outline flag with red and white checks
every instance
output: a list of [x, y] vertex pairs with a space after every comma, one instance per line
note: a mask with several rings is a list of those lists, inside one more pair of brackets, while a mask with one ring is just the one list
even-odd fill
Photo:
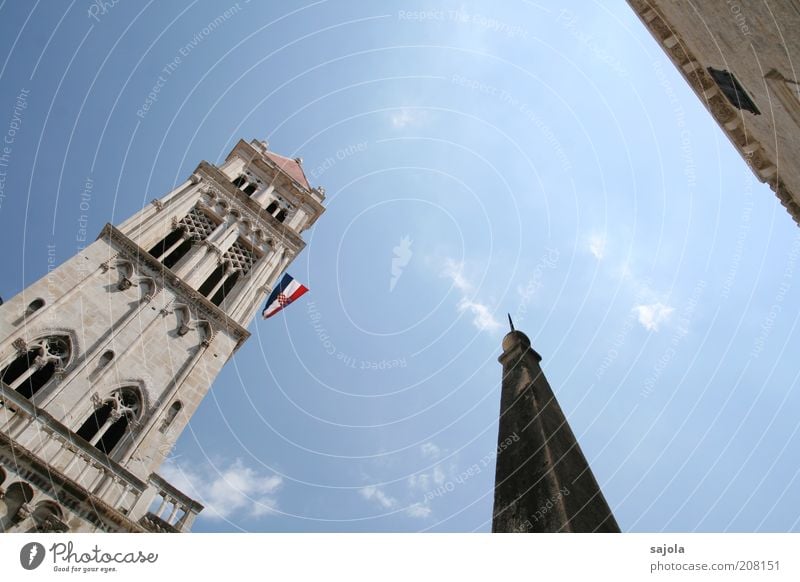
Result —
[[273, 290], [268, 299], [265, 307], [262, 313], [263, 318], [266, 319], [277, 313], [307, 292], [308, 288], [294, 280], [289, 274], [285, 274], [281, 281]]

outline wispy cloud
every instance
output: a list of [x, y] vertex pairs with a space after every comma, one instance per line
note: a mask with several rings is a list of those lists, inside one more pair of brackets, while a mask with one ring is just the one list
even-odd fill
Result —
[[602, 235], [596, 234], [592, 234], [589, 238], [589, 250], [592, 255], [599, 260], [603, 259], [605, 255], [606, 243], [606, 237]]
[[471, 285], [463, 274], [464, 266], [464, 262], [457, 262], [450, 258], [446, 258], [442, 274], [442, 276], [450, 279], [454, 287], [463, 293], [467, 293], [472, 289]]
[[472, 324], [481, 331], [495, 331], [501, 328], [500, 322], [495, 318], [486, 304], [470, 300], [465, 297], [460, 300], [458, 307], [459, 311], [469, 311], [473, 316]]
[[394, 128], [401, 129], [413, 124], [417, 123], [421, 120], [422, 116], [421, 112], [413, 109], [404, 108], [391, 114], [391, 123]]
[[406, 509], [406, 514], [411, 517], [420, 518], [426, 518], [430, 515], [432, 511], [431, 507], [427, 504], [417, 503], [410, 506]]
[[489, 306], [471, 296], [474, 287], [464, 274], [464, 264], [447, 257], [440, 274], [451, 281], [454, 288], [458, 290], [462, 295], [457, 307], [460, 312], [467, 312], [473, 315], [472, 322], [475, 327], [482, 331], [496, 331], [502, 327], [493, 314]]
[[279, 476], [248, 467], [241, 459], [236, 459], [232, 463], [222, 466], [207, 465], [199, 468], [193, 465], [188, 467], [171, 460], [163, 464], [160, 471], [161, 475], [178, 488], [202, 503], [206, 507], [200, 517], [215, 519], [227, 519], [238, 514], [259, 517], [273, 512], [277, 506], [276, 492], [282, 487], [283, 479]]
[[666, 323], [675, 309], [660, 302], [644, 305], [637, 305], [632, 310], [637, 313], [639, 322], [643, 327], [649, 331], [658, 331], [661, 324]]
[[386, 494], [383, 490], [376, 486], [370, 485], [364, 487], [359, 490], [361, 496], [366, 499], [375, 502], [386, 509], [391, 509], [397, 505], [397, 500], [394, 498]]
[[422, 453], [423, 457], [430, 458], [437, 458], [441, 455], [441, 450], [439, 446], [432, 442], [427, 442], [422, 444], [420, 448]]

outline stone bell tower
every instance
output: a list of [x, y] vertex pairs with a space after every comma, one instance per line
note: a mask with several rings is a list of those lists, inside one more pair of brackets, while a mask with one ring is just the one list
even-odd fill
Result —
[[616, 521], [540, 366], [541, 356], [533, 349], [527, 336], [512, 326], [512, 330], [502, 341], [503, 352], [499, 359], [503, 369], [492, 532], [620, 532]]
[[156, 474], [225, 362], [250, 335], [246, 329], [280, 275], [305, 246], [300, 234], [314, 224], [323, 211], [324, 190], [310, 187], [299, 161], [272, 153], [264, 141], [239, 141], [220, 167], [202, 161], [189, 179], [118, 226], [106, 225], [96, 241], [0, 307], [0, 531], [187, 531], [202, 506]]

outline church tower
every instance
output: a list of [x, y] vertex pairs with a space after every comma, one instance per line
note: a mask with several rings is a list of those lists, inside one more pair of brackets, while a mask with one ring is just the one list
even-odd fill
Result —
[[203, 161], [189, 179], [118, 226], [106, 225], [97, 240], [0, 307], [0, 531], [123, 531], [187, 531], [202, 506], [160, 477], [157, 472], [222, 367], [249, 335], [246, 329], [283, 271], [305, 246], [300, 233], [312, 226], [323, 212], [324, 190], [309, 186], [299, 160], [273, 154], [264, 141], [239, 141], [220, 167]]
[[527, 336], [513, 329], [502, 341], [503, 352], [499, 359], [503, 369], [492, 532], [619, 532], [619, 528], [611, 511], [540, 366], [541, 356], [533, 349]]

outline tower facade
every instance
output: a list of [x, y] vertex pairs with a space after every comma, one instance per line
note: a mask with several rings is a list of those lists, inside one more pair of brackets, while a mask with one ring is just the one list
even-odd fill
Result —
[[222, 367], [249, 335], [246, 329], [282, 272], [305, 246], [301, 236], [323, 213], [324, 190], [310, 187], [299, 161], [272, 153], [264, 141], [239, 141], [220, 167], [203, 161], [189, 179], [118, 226], [106, 225], [96, 241], [0, 307], [0, 531], [187, 531], [202, 506], [160, 477], [157, 472]]
[[503, 369], [492, 532], [620, 532], [616, 521], [540, 366], [541, 356], [533, 349], [527, 336], [521, 332], [512, 330], [503, 340], [503, 352], [499, 359]]

